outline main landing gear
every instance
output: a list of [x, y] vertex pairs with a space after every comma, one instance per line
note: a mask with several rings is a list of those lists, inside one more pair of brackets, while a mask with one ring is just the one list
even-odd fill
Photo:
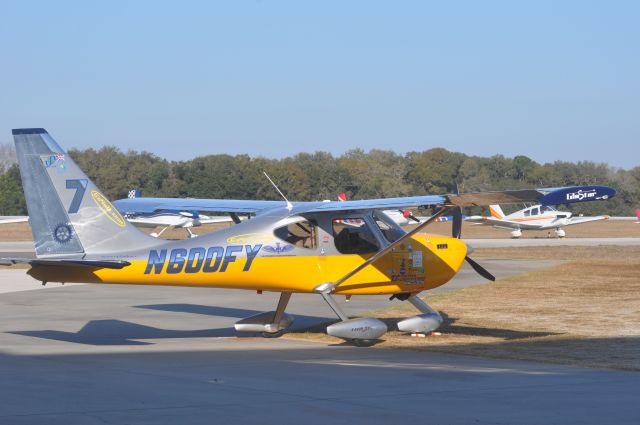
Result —
[[[388, 330], [386, 324], [379, 319], [369, 318], [350, 319], [333, 297], [331, 291], [332, 287], [320, 285], [316, 290], [338, 317], [340, 321], [327, 327], [327, 334], [340, 338], [362, 347], [374, 345]], [[264, 338], [276, 338], [282, 336], [293, 323], [293, 317], [285, 312], [287, 306], [291, 297], [292, 293], [288, 292], [282, 292], [276, 310], [262, 313], [238, 321], [234, 326], [237, 332], [244, 332], [261, 333]], [[400, 294], [395, 296], [401, 300], [407, 300], [422, 313], [398, 322], [398, 330], [403, 332], [427, 334], [439, 328], [443, 321], [440, 314], [423, 301], [415, 294]]]
[[270, 338], [276, 338], [282, 336], [288, 327], [292, 325], [293, 321], [293, 317], [285, 312], [285, 310], [291, 297], [292, 293], [288, 292], [282, 292], [277, 306], [276, 311], [271, 311], [258, 314], [238, 321], [234, 326], [237, 332], [257, 332], [261, 333], [263, 337]]
[[380, 320], [372, 318], [349, 319], [348, 317], [332, 296], [333, 285], [330, 283], [317, 286], [314, 290], [320, 294], [325, 301], [338, 317], [341, 321], [327, 327], [327, 334], [352, 342], [357, 346], [370, 346], [376, 343], [379, 338], [387, 332], [387, 327], [385, 323]]
[[405, 332], [427, 334], [432, 332], [439, 328], [443, 321], [441, 315], [418, 297], [417, 294], [412, 294], [408, 297], [408, 301], [422, 313], [422, 314], [411, 317], [398, 322], [397, 326], [399, 330]]

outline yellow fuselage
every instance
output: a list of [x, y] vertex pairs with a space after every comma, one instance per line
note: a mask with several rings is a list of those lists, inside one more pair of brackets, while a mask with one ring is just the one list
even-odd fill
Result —
[[[310, 293], [318, 284], [336, 281], [367, 259], [366, 255], [343, 255], [269, 256], [258, 256], [253, 259], [249, 269], [245, 271], [246, 258], [238, 258], [226, 266], [224, 271], [206, 272], [201, 268], [194, 272], [187, 272], [187, 266], [176, 273], [169, 273], [166, 266], [150, 274], [147, 260], [140, 259], [131, 261], [131, 265], [121, 269], [47, 266], [34, 266], [29, 273], [35, 278], [41, 281], [184, 286], [230, 288], [238, 289]], [[467, 253], [467, 247], [461, 240], [447, 237], [421, 234], [413, 237], [349, 279], [337, 289], [337, 293], [348, 295], [387, 294], [406, 292], [416, 292], [437, 287], [446, 283], [458, 272]]]

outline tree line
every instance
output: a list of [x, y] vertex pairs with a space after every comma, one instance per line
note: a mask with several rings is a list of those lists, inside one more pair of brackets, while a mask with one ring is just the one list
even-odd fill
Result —
[[[525, 188], [535, 188], [590, 184], [611, 186], [618, 190], [617, 197], [607, 201], [572, 205], [568, 208], [576, 213], [593, 214], [633, 215], [634, 209], [640, 206], [640, 166], [628, 170], [615, 168], [603, 163], [584, 161], [574, 163], [562, 161], [540, 164], [525, 156], [510, 158], [499, 155], [488, 157], [471, 156], [438, 148], [402, 155], [386, 150], [351, 150], [338, 157], [326, 152], [302, 153], [280, 159], [221, 154], [202, 156], [186, 161], [168, 161], [148, 152], [122, 151], [115, 147], [108, 146], [100, 149], [72, 149], [68, 153], [105, 194], [111, 200], [126, 197], [131, 188], [140, 189], [143, 196], [243, 199], [279, 199], [279, 196], [263, 174], [265, 170], [290, 200], [335, 200], [339, 192], [345, 192], [349, 199], [360, 199]], [[26, 211], [19, 173], [14, 154], [4, 145], [0, 145], [3, 159], [0, 163], [0, 215], [24, 215]], [[467, 214], [480, 214], [481, 208], [468, 209]], [[511, 210], [521, 208], [515, 205]]]

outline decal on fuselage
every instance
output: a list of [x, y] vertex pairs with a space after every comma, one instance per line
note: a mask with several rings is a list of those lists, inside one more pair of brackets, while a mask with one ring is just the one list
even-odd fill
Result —
[[261, 243], [256, 245], [229, 245], [225, 247], [221, 246], [212, 246], [206, 249], [203, 247], [194, 247], [189, 249], [183, 248], [175, 248], [169, 251], [166, 249], [154, 250], [150, 250], [144, 274], [161, 274], [164, 270], [167, 274], [192, 273], [204, 272], [202, 273], [226, 272], [230, 263], [234, 263], [239, 254], [244, 252], [246, 255], [246, 261], [242, 269], [243, 272], [249, 271], [254, 260], [262, 247]]
[[424, 282], [426, 272], [423, 257], [423, 252], [419, 249], [415, 250], [411, 242], [407, 244], [402, 244], [397, 248], [392, 250], [391, 256], [393, 263], [390, 275], [392, 281], [401, 281], [408, 285], [414, 284], [418, 285]]

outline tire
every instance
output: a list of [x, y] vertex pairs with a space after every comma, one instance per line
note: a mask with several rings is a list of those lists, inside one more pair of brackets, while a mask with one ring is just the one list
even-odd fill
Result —
[[370, 347], [377, 343], [377, 340], [371, 339], [353, 339], [352, 341], [355, 346], [360, 347]]
[[279, 330], [281, 331], [271, 332], [262, 332], [262, 336], [265, 338], [278, 338], [282, 336], [283, 335], [285, 331], [283, 330]]

